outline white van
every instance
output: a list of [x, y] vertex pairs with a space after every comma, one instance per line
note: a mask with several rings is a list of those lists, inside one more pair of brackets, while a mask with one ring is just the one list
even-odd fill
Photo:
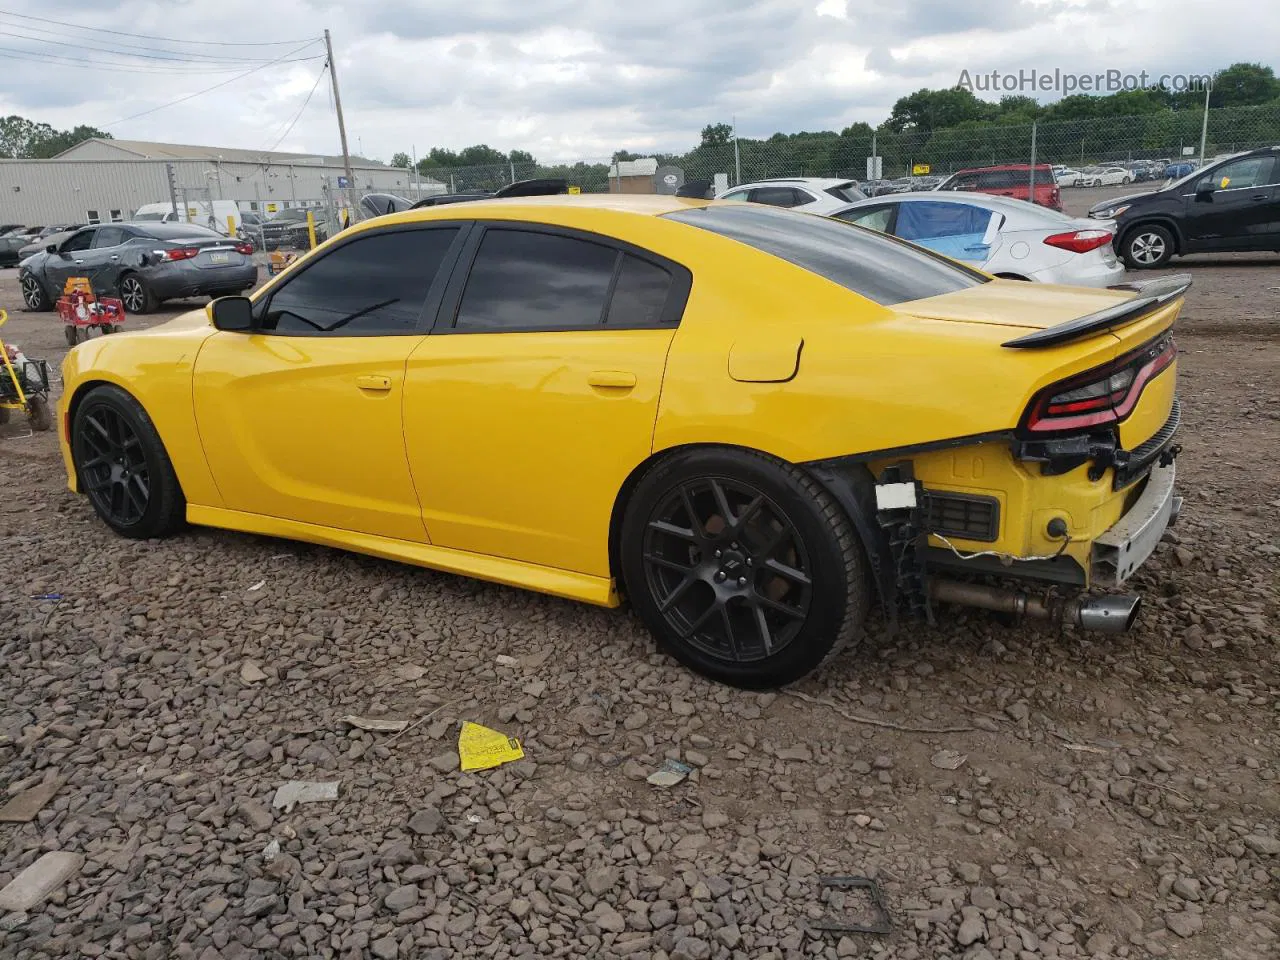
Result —
[[241, 227], [241, 216], [236, 202], [219, 200], [210, 201], [195, 200], [187, 202], [185, 209], [180, 207], [176, 212], [173, 203], [165, 202], [145, 204], [138, 208], [131, 219], [137, 221], [188, 222], [213, 229], [224, 235], [228, 235], [228, 218], [233, 218], [236, 228]]

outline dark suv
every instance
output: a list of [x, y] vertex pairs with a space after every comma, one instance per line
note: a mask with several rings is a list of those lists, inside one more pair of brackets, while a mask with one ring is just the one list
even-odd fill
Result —
[[1280, 251], [1280, 146], [1250, 151], [1201, 168], [1152, 192], [1116, 198], [1095, 204], [1088, 213], [1094, 219], [1116, 220], [1115, 249], [1130, 268], [1152, 268], [1164, 265], [1172, 256], [1204, 252]]

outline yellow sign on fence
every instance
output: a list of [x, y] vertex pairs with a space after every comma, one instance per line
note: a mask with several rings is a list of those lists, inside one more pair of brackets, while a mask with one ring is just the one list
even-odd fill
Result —
[[928, 175], [931, 171], [931, 165], [926, 163], [912, 164], [912, 174], [917, 176]]
[[572, 195], [577, 195], [581, 194], [581, 188], [578, 186], [568, 186], [568, 193]]

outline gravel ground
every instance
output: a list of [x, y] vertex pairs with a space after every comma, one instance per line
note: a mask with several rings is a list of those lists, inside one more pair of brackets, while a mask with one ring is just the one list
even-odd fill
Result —
[[[82, 855], [84, 863], [27, 913], [0, 913], [0, 957], [556, 957], [733, 958], [850, 957], [1006, 960], [1064, 957], [1274, 958], [1280, 954], [1280, 646], [1279, 476], [1280, 255], [1193, 258], [1173, 265], [1196, 276], [1180, 328], [1184, 518], [1135, 582], [1149, 600], [1139, 628], [1119, 639], [1000, 626], [982, 613], [949, 613], [936, 628], [913, 626], [888, 639], [873, 623], [868, 641], [783, 694], [748, 694], [704, 682], [657, 653], [634, 617], [314, 547], [199, 529], [167, 542], [129, 542], [109, 535], [84, 502], [66, 492], [53, 434], [24, 438], [20, 423], [0, 429], [0, 657], [0, 756], [8, 798], [51, 780], [65, 781], [31, 823], [0, 823], [0, 888], [50, 850]], [[842, 905], [817, 886], [828, 873], [877, 877], [894, 926], [889, 935], [817, 933], [810, 924]], [[458, 720], [478, 721], [522, 739], [526, 759], [491, 771], [458, 772]], [[15, 313], [5, 332], [32, 354], [61, 360], [62, 330], [51, 316]], [[338, 781], [338, 799], [273, 810], [274, 791], [288, 780]], [[347, 726], [348, 715], [425, 721], [399, 736]], [[670, 757], [694, 768], [685, 782], [664, 789], [644, 779]], [[14, 271], [0, 272], [0, 306], [19, 308]], [[852, 893], [842, 910], [867, 921], [870, 904]], [[1074, 212], [1105, 192], [1065, 191]]]

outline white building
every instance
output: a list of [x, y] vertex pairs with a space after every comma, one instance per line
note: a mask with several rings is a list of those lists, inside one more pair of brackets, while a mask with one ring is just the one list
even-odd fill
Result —
[[[170, 201], [170, 167], [180, 205], [186, 200], [235, 200], [242, 210], [269, 215], [286, 208], [340, 202], [346, 177], [341, 157], [106, 139], [89, 139], [48, 160], [0, 160], [0, 222], [38, 225], [125, 220], [143, 204]], [[352, 197], [368, 192], [390, 192], [412, 199], [445, 192], [445, 185], [404, 170], [352, 156]]]

